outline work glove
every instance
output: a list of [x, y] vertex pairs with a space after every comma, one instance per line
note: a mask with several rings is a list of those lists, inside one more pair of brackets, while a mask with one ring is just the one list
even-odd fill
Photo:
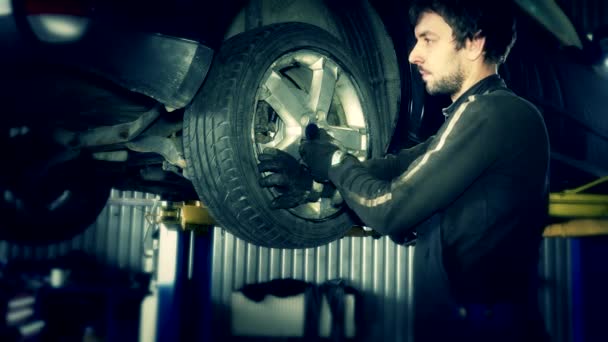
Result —
[[314, 202], [319, 200], [321, 193], [313, 190], [313, 178], [307, 168], [288, 153], [274, 148], [266, 148], [263, 153], [258, 156], [259, 162], [258, 169], [261, 173], [266, 172], [272, 172], [270, 175], [260, 178], [259, 183], [260, 187], [273, 188], [280, 194], [270, 202], [271, 209], [286, 209], [295, 207], [308, 202]]
[[313, 124], [306, 126], [306, 138], [301, 141], [299, 151], [303, 161], [309, 168], [314, 179], [318, 182], [326, 182], [329, 180], [328, 173], [332, 163], [332, 159], [337, 151], [341, 149], [333, 142], [333, 138], [324, 130]]

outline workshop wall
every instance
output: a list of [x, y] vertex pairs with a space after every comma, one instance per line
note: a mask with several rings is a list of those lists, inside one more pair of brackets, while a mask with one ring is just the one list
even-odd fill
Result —
[[[321, 247], [290, 250], [259, 247], [247, 243], [216, 227], [213, 233], [212, 300], [224, 310], [216, 313], [216, 319], [228, 321], [220, 315], [226, 315], [226, 307], [230, 307], [231, 294], [247, 284], [254, 284], [282, 278], [291, 278], [319, 284], [331, 279], [342, 278], [363, 293], [366, 299], [365, 323], [374, 340], [393, 341], [412, 341], [412, 308], [411, 303], [413, 276], [412, 272], [414, 247], [403, 247], [395, 244], [387, 238], [374, 239], [370, 237], [347, 237]], [[572, 342], [571, 313], [571, 285], [570, 241], [566, 239], [551, 238], [543, 241], [539, 271], [542, 279], [542, 289], [540, 299], [542, 311], [546, 318], [546, 325], [555, 342]]]
[[366, 326], [381, 340], [391, 340], [406, 341], [411, 340], [411, 319], [412, 273], [413, 249], [397, 245], [386, 238], [376, 239], [370, 238], [348, 237], [317, 248], [299, 249], [274, 249], [259, 247], [249, 244], [216, 227], [213, 237], [212, 275], [220, 275], [212, 279], [212, 298], [214, 302], [229, 306], [231, 293], [246, 284], [259, 283], [275, 279], [290, 278], [320, 284], [328, 280], [340, 278], [346, 280], [357, 289], [376, 298], [373, 311], [368, 304], [365, 316]]
[[146, 218], [158, 202], [157, 196], [140, 192], [112, 190], [110, 199], [95, 223], [83, 233], [67, 241], [44, 246], [23, 246], [9, 243], [5, 241], [0, 241], [0, 261], [9, 262], [14, 259], [29, 260], [48, 260], [63, 256], [73, 251], [82, 251], [96, 258], [98, 262], [105, 265], [131, 271], [144, 271], [144, 252], [143, 247], [145, 234], [150, 225]]

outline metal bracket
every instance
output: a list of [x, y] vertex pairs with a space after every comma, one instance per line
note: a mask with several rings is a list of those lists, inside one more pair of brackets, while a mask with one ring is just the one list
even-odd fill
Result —
[[176, 141], [172, 139], [156, 136], [146, 136], [126, 143], [125, 146], [129, 149], [138, 152], [152, 152], [157, 153], [164, 157], [169, 163], [182, 169], [186, 169], [186, 162], [177, 145]]
[[608, 195], [600, 194], [584, 193], [588, 190], [592, 188], [608, 182], [608, 176], [605, 176], [575, 189], [567, 190], [557, 193], [550, 193], [549, 215], [553, 217], [576, 218], [608, 218]]
[[569, 219], [568, 221], [552, 224], [546, 227], [543, 236], [548, 237], [576, 237], [602, 235], [608, 235], [608, 195], [604, 194], [584, 193], [588, 190], [608, 182], [608, 175], [577, 188], [550, 194], [549, 215], [554, 218], [560, 218]]
[[159, 216], [159, 223], [163, 223], [167, 228], [182, 231], [191, 231], [203, 234], [209, 232], [211, 228], [215, 225], [215, 221], [211, 215], [207, 207], [203, 205], [200, 201], [193, 201], [191, 202], [163, 202]]
[[156, 120], [160, 115], [163, 107], [159, 105], [144, 113], [140, 117], [133, 121], [121, 124], [110, 126], [104, 126], [95, 128], [81, 133], [62, 130], [56, 130], [54, 133], [55, 140], [61, 144], [73, 148], [86, 148], [113, 145], [124, 143], [132, 140], [138, 136]]
[[544, 237], [582, 237], [587, 236], [608, 235], [608, 219], [600, 220], [602, 219], [576, 219], [574, 220], [552, 224], [546, 227], [543, 234]]

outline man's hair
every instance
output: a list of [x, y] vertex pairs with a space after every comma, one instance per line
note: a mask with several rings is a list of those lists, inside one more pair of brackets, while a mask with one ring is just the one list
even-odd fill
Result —
[[485, 60], [490, 63], [504, 63], [516, 39], [515, 16], [513, 0], [414, 0], [410, 8], [409, 14], [411, 23], [416, 24], [423, 12], [434, 12], [441, 16], [452, 29], [457, 49], [463, 48], [467, 39], [472, 39], [478, 34], [485, 39]]

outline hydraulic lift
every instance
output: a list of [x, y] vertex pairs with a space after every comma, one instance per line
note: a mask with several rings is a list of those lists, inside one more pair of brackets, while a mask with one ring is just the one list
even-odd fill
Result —
[[142, 302], [140, 332], [140, 342], [180, 340], [207, 341], [212, 340], [211, 317], [211, 258], [212, 242], [211, 233], [214, 223], [207, 209], [199, 201], [193, 202], [163, 202], [154, 219], [152, 232], [149, 234], [147, 254], [151, 260], [154, 275], [150, 287], [150, 295]]

